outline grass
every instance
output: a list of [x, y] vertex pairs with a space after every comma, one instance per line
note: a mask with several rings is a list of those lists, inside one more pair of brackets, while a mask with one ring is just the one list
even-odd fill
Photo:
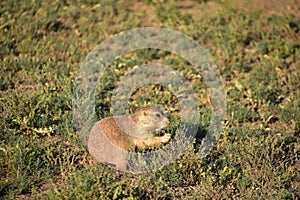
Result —
[[[299, 170], [300, 96], [300, 23], [300, 14], [281, 12], [269, 14], [259, 8], [246, 11], [237, 5], [235, 1], [189, 1], [185, 3], [178, 1], [104, 1], [100, 3], [88, 0], [83, 2], [60, 1], [47, 2], [41, 1], [2, 1], [0, 8], [0, 56], [1, 60], [0, 83], [0, 199], [200, 199], [299, 199], [300, 181]], [[121, 31], [144, 26], [158, 26], [177, 30], [191, 37], [208, 50], [218, 67], [226, 85], [227, 101], [227, 119], [220, 138], [214, 149], [207, 157], [200, 159], [195, 151], [199, 146], [199, 139], [181, 158], [160, 170], [154, 173], [136, 175], [119, 172], [94, 161], [81, 143], [75, 130], [72, 115], [72, 93], [77, 72], [86, 55], [100, 42]], [[152, 50], [140, 50], [120, 57], [107, 70], [100, 80], [96, 98], [96, 111], [99, 119], [111, 115], [110, 104], [112, 90], [120, 77], [137, 65], [143, 64], [146, 60], [171, 65], [187, 79], [199, 97], [200, 124], [204, 132], [208, 128], [210, 117], [209, 99], [205, 84], [182, 58], [167, 52]], [[178, 101], [168, 89], [158, 85], [147, 85], [134, 92], [129, 105], [131, 111], [158, 103], [163, 104], [172, 123], [167, 131], [173, 134], [178, 122]], [[212, 7], [208, 15], [205, 10]]]

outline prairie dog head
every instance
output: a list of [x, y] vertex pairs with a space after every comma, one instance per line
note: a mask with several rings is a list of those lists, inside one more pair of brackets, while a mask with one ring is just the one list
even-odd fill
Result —
[[144, 108], [137, 111], [133, 114], [132, 115], [133, 120], [142, 128], [146, 131], [157, 131], [162, 129], [163, 128], [167, 127], [170, 122], [163, 112], [159, 107], [152, 107], [150, 108]]

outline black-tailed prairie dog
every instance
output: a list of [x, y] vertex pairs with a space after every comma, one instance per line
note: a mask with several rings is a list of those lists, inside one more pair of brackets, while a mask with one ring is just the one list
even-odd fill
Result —
[[88, 140], [88, 149], [91, 155], [98, 161], [104, 163], [115, 165], [118, 170], [126, 171], [127, 162], [126, 158], [128, 150], [133, 146], [136, 146], [142, 148], [157, 146], [166, 143], [170, 140], [171, 136], [170, 134], [166, 134], [162, 137], [154, 136], [155, 131], [158, 131], [168, 126], [169, 122], [168, 118], [167, 118], [159, 107], [153, 107], [149, 108], [143, 108], [128, 116], [115, 116], [102, 119], [95, 124], [91, 130]]

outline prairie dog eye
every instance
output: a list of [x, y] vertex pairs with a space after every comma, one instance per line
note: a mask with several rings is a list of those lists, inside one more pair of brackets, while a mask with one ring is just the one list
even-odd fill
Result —
[[159, 118], [161, 118], [162, 117], [160, 113], [156, 113], [155, 116]]

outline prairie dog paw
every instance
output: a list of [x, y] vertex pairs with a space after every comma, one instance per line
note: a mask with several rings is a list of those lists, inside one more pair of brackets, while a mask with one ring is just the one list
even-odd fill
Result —
[[161, 142], [163, 143], [167, 143], [171, 138], [171, 134], [164, 134], [166, 135], [162, 136]]

